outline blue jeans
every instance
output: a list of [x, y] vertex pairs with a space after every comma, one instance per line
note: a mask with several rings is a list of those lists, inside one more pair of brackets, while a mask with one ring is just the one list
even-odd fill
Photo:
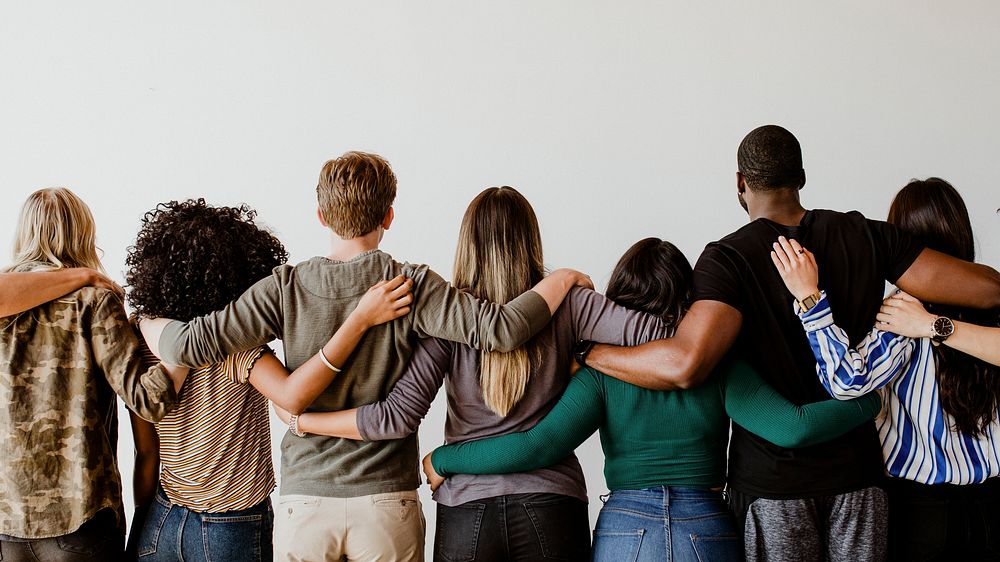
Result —
[[594, 533], [593, 561], [638, 562], [668, 561], [672, 562], [743, 561], [742, 545], [736, 531], [735, 521], [720, 492], [686, 487], [657, 487], [638, 490], [621, 490], [611, 493], [600, 513]]
[[171, 504], [161, 489], [157, 494], [146, 519], [138, 543], [138, 559], [143, 562], [269, 562], [273, 559], [272, 542], [273, 514], [269, 497], [257, 505], [244, 510], [213, 513], [196, 512], [178, 505]]

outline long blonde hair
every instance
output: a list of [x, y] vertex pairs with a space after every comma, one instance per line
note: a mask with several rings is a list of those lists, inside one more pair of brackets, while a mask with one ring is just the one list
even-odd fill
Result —
[[[535, 213], [526, 199], [515, 189], [504, 186], [487, 188], [471, 202], [464, 216], [460, 231], [454, 269], [454, 282], [457, 287], [466, 290], [479, 298], [503, 304], [507, 303], [539, 282], [544, 276], [541, 237]], [[480, 352], [480, 383], [485, 404], [498, 415], [505, 417], [523, 396], [532, 371], [532, 362], [538, 360], [538, 349], [532, 341], [510, 352], [484, 351]]]
[[104, 272], [96, 245], [96, 227], [90, 208], [68, 188], [44, 188], [31, 194], [22, 207], [16, 231], [12, 262], [5, 271], [22, 271], [82, 267], [87, 267]]

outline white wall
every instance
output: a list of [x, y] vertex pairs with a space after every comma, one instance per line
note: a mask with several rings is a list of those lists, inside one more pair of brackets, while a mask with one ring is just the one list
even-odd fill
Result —
[[[983, 262], [1000, 263], [1000, 199], [994, 186], [1000, 94], [1000, 6], [988, 1], [920, 2], [639, 2], [308, 2], [6, 3], [0, 12], [0, 226], [0, 246], [10, 247], [17, 210], [28, 193], [41, 186], [68, 185], [90, 203], [96, 215], [106, 265], [120, 280], [125, 249], [134, 237], [141, 214], [162, 200], [202, 196], [216, 204], [250, 203], [278, 233], [298, 261], [325, 251], [326, 233], [313, 219], [316, 176], [323, 161], [350, 149], [374, 150], [390, 159], [400, 180], [396, 222], [384, 247], [400, 259], [425, 262], [448, 276], [461, 213], [470, 199], [487, 185], [516, 185], [534, 204], [542, 224], [548, 265], [585, 269], [602, 286], [617, 257], [634, 241], [651, 234], [673, 240], [694, 260], [704, 244], [735, 229], [746, 220], [734, 197], [735, 146], [757, 124], [782, 123], [801, 138], [809, 182], [803, 194], [807, 206], [858, 210], [883, 218], [893, 193], [910, 178], [940, 175], [957, 185], [972, 210]], [[600, 449], [592, 440], [583, 450], [595, 517], [604, 487]], [[425, 450], [441, 442], [444, 410], [439, 400], [421, 432]], [[126, 423], [121, 446], [122, 472], [131, 472], [131, 447]], [[424, 498], [429, 521], [434, 505]]]

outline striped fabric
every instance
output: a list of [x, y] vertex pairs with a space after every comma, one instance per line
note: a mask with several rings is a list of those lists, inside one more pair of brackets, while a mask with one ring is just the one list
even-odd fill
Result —
[[832, 396], [838, 399], [850, 399], [874, 390], [879, 391], [884, 407], [877, 420], [886, 468], [889, 475], [925, 484], [973, 484], [1000, 475], [1000, 424], [995, 420], [979, 439], [954, 430], [954, 418], [942, 410], [935, 375], [936, 367], [931, 340], [927, 338], [915, 340], [875, 329], [855, 348], [851, 348], [846, 333], [836, 325], [825, 292], [822, 299], [805, 314], [796, 309], [806, 331], [817, 362], [817, 372], [821, 383]]
[[159, 435], [161, 466], [160, 483], [171, 502], [199, 512], [220, 512], [246, 509], [262, 502], [275, 487], [270, 441], [267, 399], [248, 383], [250, 370], [267, 348], [262, 347], [231, 355], [224, 361], [191, 372], [182, 387], [177, 407], [155, 425]]

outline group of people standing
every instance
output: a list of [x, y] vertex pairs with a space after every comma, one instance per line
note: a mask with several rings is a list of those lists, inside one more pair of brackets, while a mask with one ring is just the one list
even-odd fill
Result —
[[[789, 131], [771, 124], [751, 131], [737, 149], [737, 195], [751, 222], [707, 247], [694, 267], [671, 242], [650, 237], [633, 244], [615, 266], [605, 296], [595, 292], [587, 276], [568, 268], [545, 273], [539, 227], [531, 204], [512, 187], [489, 187], [471, 202], [462, 221], [451, 284], [423, 265], [399, 262], [378, 248], [394, 217], [396, 177], [384, 158], [353, 151], [323, 165], [317, 188], [319, 219], [331, 232], [329, 254], [291, 266], [284, 248], [247, 207], [213, 207], [200, 200], [164, 203], [147, 213], [127, 259], [128, 318], [120, 289], [104, 275], [96, 250], [94, 221], [87, 206], [68, 189], [40, 189], [24, 203], [12, 261], [0, 283], [0, 560], [423, 560], [425, 524], [416, 490], [421, 483], [417, 429], [443, 384], [448, 398], [446, 444], [425, 457], [422, 466], [438, 503], [433, 558], [443, 561], [556, 560], [1000, 560], [1000, 382], [1000, 273], [976, 263], [969, 215], [959, 193], [943, 179], [915, 180], [898, 192], [886, 223], [851, 213], [805, 209], [798, 198], [805, 180], [800, 144]], [[116, 393], [130, 409], [137, 454], [133, 486], [137, 507], [127, 546], [117, 458]], [[610, 492], [591, 533], [584, 476], [573, 449], [599, 430]], [[281, 488], [274, 506], [267, 402], [290, 427], [281, 444]], [[282, 340], [284, 365], [266, 345]]]

